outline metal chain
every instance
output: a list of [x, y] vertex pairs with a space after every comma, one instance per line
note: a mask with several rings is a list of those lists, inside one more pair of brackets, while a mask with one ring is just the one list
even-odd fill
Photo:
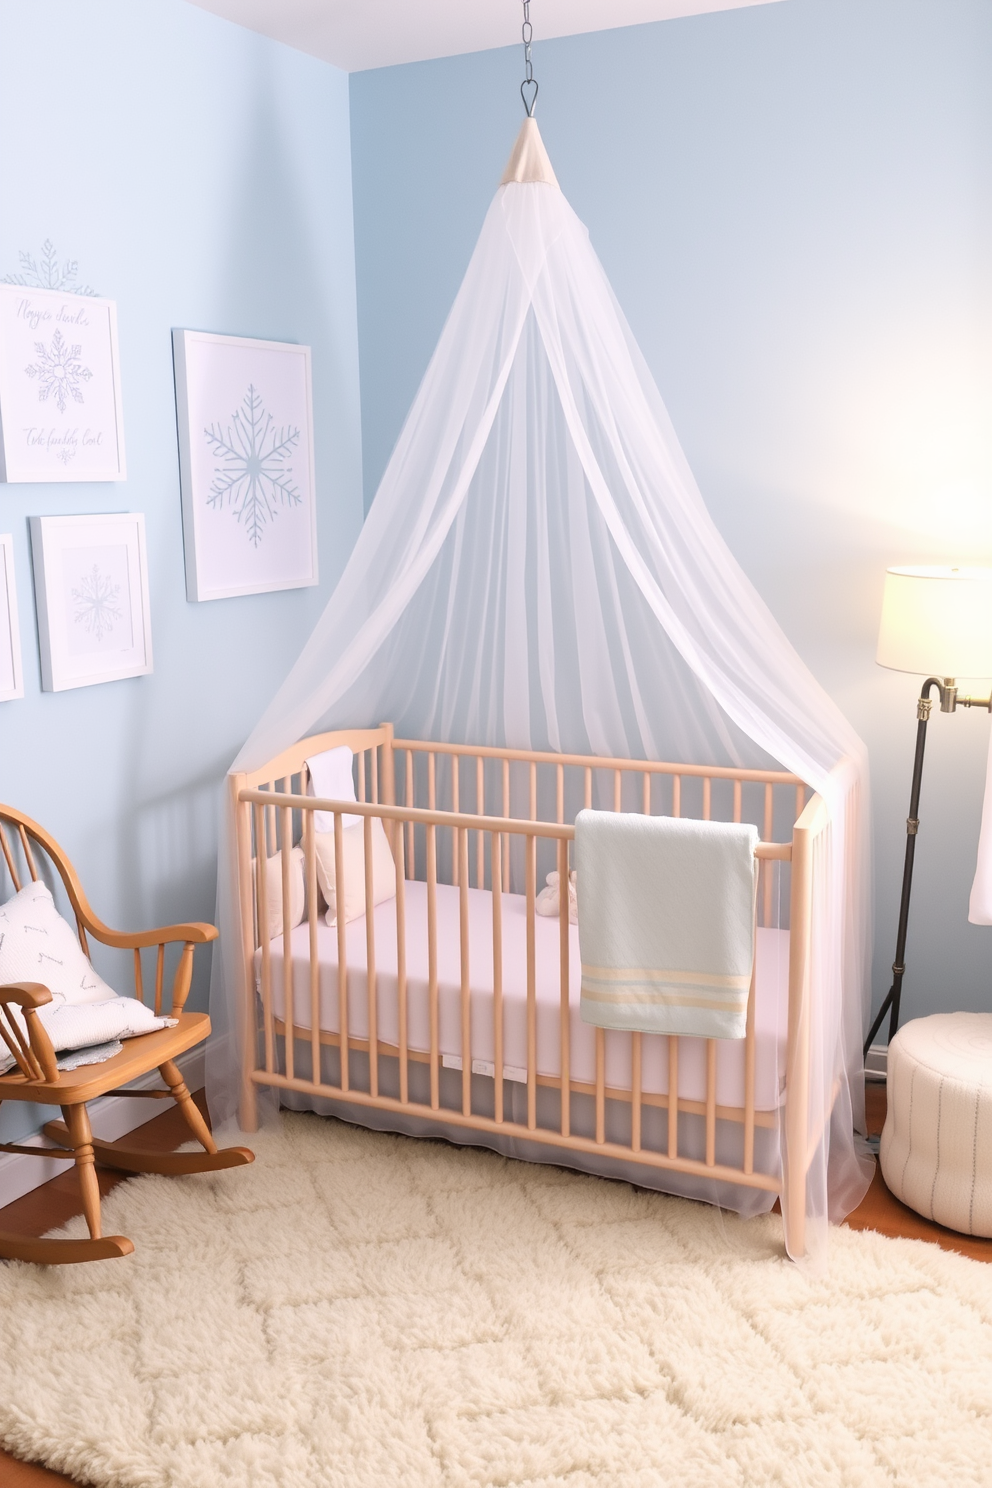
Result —
[[[533, 33], [530, 17], [530, 0], [523, 0], [523, 21], [521, 34], [524, 49], [525, 69], [525, 76], [520, 88], [521, 95], [527, 117], [533, 117], [539, 86], [533, 75], [531, 48]], [[528, 91], [532, 88], [532, 93], [528, 102]]]

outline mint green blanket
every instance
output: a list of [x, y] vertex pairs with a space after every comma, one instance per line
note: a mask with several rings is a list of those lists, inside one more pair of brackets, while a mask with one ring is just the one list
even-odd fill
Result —
[[754, 953], [757, 829], [751, 825], [585, 810], [576, 817], [576, 854], [579, 940], [582, 965], [581, 1014], [583, 1021], [606, 1028], [712, 1038], [743, 1038]]

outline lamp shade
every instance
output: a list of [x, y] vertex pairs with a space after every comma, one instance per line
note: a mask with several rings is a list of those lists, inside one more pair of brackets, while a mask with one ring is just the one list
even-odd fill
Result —
[[943, 678], [992, 677], [992, 569], [956, 567], [903, 567], [887, 569], [876, 659], [880, 665], [897, 670]]

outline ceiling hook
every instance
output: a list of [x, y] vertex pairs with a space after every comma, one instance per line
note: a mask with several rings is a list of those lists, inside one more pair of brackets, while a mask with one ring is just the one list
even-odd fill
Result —
[[519, 88], [527, 117], [532, 119], [539, 89], [533, 74], [531, 47], [533, 33], [529, 13], [531, 0], [523, 0], [523, 21], [521, 34], [524, 49], [525, 69], [525, 77]]

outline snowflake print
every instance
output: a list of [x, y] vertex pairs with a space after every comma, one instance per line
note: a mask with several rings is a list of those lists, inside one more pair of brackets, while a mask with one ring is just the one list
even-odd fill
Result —
[[275, 428], [273, 416], [264, 410], [263, 399], [250, 384], [239, 409], [235, 411], [227, 428], [213, 425], [203, 431], [215, 458], [214, 479], [207, 498], [209, 506], [219, 509], [228, 505], [254, 547], [258, 547], [264, 536], [266, 525], [274, 519], [280, 506], [300, 505], [303, 497], [293, 481], [292, 455], [301, 438], [299, 429], [288, 427]]
[[23, 250], [19, 254], [21, 273], [5, 276], [1, 282], [28, 287], [58, 290], [92, 297], [96, 293], [87, 285], [81, 285], [77, 282], [78, 262], [67, 260], [60, 266], [55, 248], [50, 239], [46, 239], [41, 249], [40, 263], [29, 253]]
[[71, 590], [75, 608], [74, 619], [99, 642], [112, 631], [116, 623], [124, 615], [120, 600], [121, 586], [102, 574], [98, 564], [94, 563], [90, 572], [81, 579], [78, 587]]
[[79, 383], [90, 379], [92, 375], [90, 369], [83, 367], [79, 359], [81, 355], [81, 345], [70, 346], [64, 339], [60, 330], [55, 329], [50, 349], [42, 342], [35, 342], [35, 348], [39, 361], [25, 368], [27, 375], [39, 378], [39, 401], [43, 402], [53, 395], [60, 412], [65, 412], [69, 395], [79, 404], [84, 401]]

